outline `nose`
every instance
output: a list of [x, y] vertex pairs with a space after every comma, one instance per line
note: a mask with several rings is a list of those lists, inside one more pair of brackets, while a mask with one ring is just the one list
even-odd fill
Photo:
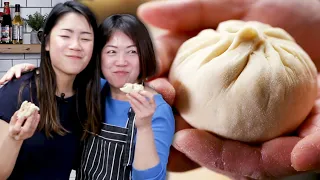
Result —
[[116, 65], [119, 66], [126, 66], [128, 62], [127, 61], [125, 55], [123, 53], [119, 53], [119, 55], [116, 61]]
[[81, 46], [78, 38], [72, 38], [72, 39], [70, 43], [69, 48], [73, 50], [80, 51], [81, 50]]

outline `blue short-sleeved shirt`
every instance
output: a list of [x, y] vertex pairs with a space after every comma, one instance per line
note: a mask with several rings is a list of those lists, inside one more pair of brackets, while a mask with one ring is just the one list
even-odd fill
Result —
[[[76, 95], [63, 100], [57, 96], [57, 105], [59, 113], [59, 119], [62, 126], [70, 132], [63, 136], [53, 133], [53, 138], [47, 137], [43, 131], [36, 131], [34, 135], [31, 138], [24, 140], [21, 148], [14, 168], [9, 178], [9, 179], [30, 180], [54, 180], [68, 180], [71, 172], [72, 168], [76, 168], [78, 162], [80, 158], [79, 154], [80, 150], [80, 141], [82, 130], [80, 123], [81, 119], [78, 118], [76, 107], [76, 103], [84, 103], [84, 99], [83, 101], [76, 100]], [[20, 108], [21, 103], [25, 100], [31, 101], [39, 107], [35, 84], [35, 72], [31, 72], [22, 76], [21, 78], [10, 81], [0, 89], [0, 119], [10, 123], [11, 116]], [[86, 111], [85, 106], [86, 105], [78, 104], [78, 112], [82, 112]], [[21, 101], [18, 98], [21, 86], [25, 86], [22, 92]]]

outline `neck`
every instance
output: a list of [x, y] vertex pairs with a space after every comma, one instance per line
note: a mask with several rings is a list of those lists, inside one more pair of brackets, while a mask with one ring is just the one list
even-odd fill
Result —
[[127, 98], [125, 93], [123, 92], [118, 88], [114, 87], [110, 85], [111, 98], [112, 97], [114, 99], [125, 101], [128, 101], [128, 98]]
[[62, 73], [56, 73], [56, 78], [57, 86], [56, 95], [60, 97], [63, 92], [65, 95], [65, 97], [69, 97], [74, 95], [73, 84], [76, 76], [74, 75], [69, 75]]

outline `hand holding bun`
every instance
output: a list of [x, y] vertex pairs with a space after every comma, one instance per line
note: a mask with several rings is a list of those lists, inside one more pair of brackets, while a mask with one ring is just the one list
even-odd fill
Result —
[[211, 29], [203, 30], [196, 36], [185, 42], [180, 48], [170, 70], [169, 80], [176, 89], [176, 98], [175, 105], [183, 118], [193, 127], [209, 131], [226, 138], [247, 142], [262, 142], [293, 131], [303, 122], [313, 106], [317, 93], [317, 73], [316, 68], [311, 59], [289, 34], [282, 29], [273, 27], [259, 22], [246, 22], [238, 20], [231, 20], [220, 23], [216, 31]]
[[31, 137], [34, 133], [36, 130], [40, 120], [39, 109], [37, 106], [30, 102], [26, 101], [24, 101], [21, 105], [19, 110], [15, 112], [15, 113], [11, 118], [9, 125], [9, 136], [18, 141], [27, 139]]

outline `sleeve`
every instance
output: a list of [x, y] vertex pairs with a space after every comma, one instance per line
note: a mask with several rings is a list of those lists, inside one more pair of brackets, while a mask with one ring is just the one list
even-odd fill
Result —
[[[30, 101], [30, 91], [28, 84], [29, 81], [32, 74], [28, 73], [28, 74], [24, 75], [18, 79], [13, 79], [15, 80], [10, 81], [0, 88], [0, 119], [4, 120], [9, 123], [11, 118], [15, 112], [19, 109], [21, 104], [23, 100], [27, 100]], [[17, 102], [19, 101], [19, 91], [22, 90], [21, 97], [21, 102]]]
[[132, 176], [133, 180], [166, 180], [166, 170], [170, 149], [173, 139], [175, 128], [175, 122], [173, 113], [171, 108], [168, 104], [164, 103], [157, 107], [156, 111], [153, 117], [152, 124], [153, 134], [154, 132], [155, 143], [158, 154], [160, 160], [159, 164], [149, 169], [141, 171], [136, 169], [132, 166]]
[[18, 99], [20, 84], [12, 81], [10, 81], [1, 88], [0, 89], [0, 119], [4, 120], [9, 123], [12, 116], [17, 110], [18, 104]]

